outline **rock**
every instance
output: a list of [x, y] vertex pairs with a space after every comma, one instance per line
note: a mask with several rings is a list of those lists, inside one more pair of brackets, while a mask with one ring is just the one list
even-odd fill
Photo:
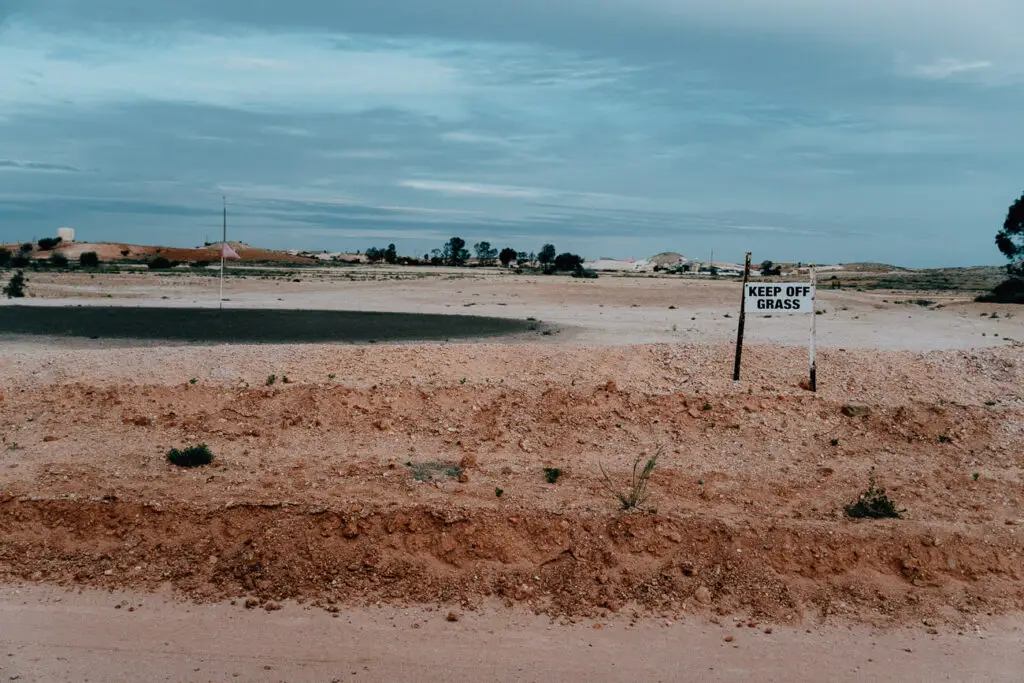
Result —
[[871, 408], [868, 404], [853, 402], [843, 406], [841, 410], [843, 414], [849, 417], [865, 417], [871, 414]]
[[255, 608], [259, 606], [259, 600], [253, 597], [245, 599], [244, 605], [246, 609], [251, 609]]
[[477, 467], [478, 461], [476, 454], [472, 453], [468, 453], [462, 457], [459, 464], [462, 469], [471, 469]]
[[43, 438], [43, 441], [48, 443], [50, 442], [54, 442], [58, 440], [58, 437], [49, 435]]
[[343, 527], [342, 531], [342, 535], [344, 538], [351, 539], [358, 537], [360, 533], [358, 527], [355, 523], [349, 522]]
[[730, 635], [728, 637], [727, 635], [724, 639], [725, 642], [733, 642], [734, 640], [734, 636]]
[[688, 413], [690, 417], [696, 419], [700, 417], [700, 413], [694, 408], [688, 409]]
[[269, 612], [272, 611], [277, 611], [282, 609], [282, 604], [275, 602], [268, 602], [264, 605], [264, 609]]
[[458, 483], [467, 483], [469, 480], [468, 474], [464, 472], [463, 472], [459, 475], [458, 479]]
[[695, 599], [702, 604], [709, 604], [711, 601], [711, 594], [709, 589], [705, 586], [701, 586], [697, 588], [694, 594]]
[[445, 618], [449, 622], [456, 622], [460, 620], [460, 615], [453, 611], [450, 611]]

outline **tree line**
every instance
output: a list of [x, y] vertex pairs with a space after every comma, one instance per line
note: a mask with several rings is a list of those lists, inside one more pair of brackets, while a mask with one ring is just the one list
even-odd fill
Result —
[[475, 256], [480, 266], [493, 266], [499, 263], [504, 267], [510, 267], [514, 262], [518, 268], [539, 268], [547, 272], [564, 271], [577, 271], [583, 269], [583, 257], [569, 252], [558, 253], [554, 245], [549, 243], [544, 244], [538, 252], [519, 251], [511, 247], [505, 247], [499, 250], [486, 240], [472, 244], [472, 252], [463, 238], [455, 236], [451, 238], [440, 247], [424, 254], [422, 260], [408, 257], [400, 257], [393, 242], [385, 248], [371, 247], [364, 252], [365, 257], [372, 263], [384, 262], [388, 264], [465, 266], [469, 260]]

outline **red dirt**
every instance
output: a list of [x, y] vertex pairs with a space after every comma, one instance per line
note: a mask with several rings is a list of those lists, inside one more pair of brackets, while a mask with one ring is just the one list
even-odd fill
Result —
[[[52, 253], [60, 253], [73, 260], [78, 259], [81, 254], [87, 252], [96, 252], [101, 262], [124, 261], [148, 261], [158, 256], [183, 263], [201, 261], [220, 261], [220, 243], [196, 249], [115, 243], [95, 243], [75, 242], [60, 245], [52, 251], [32, 251], [31, 258], [47, 259]], [[279, 264], [316, 264], [316, 260], [304, 257], [296, 256], [280, 251], [267, 250], [233, 242], [232, 247], [240, 257], [239, 262], [261, 262]], [[19, 245], [7, 245], [9, 249], [16, 250]]]
[[[0, 491], [0, 578], [134, 588], [171, 585], [198, 599], [253, 596], [258, 603], [293, 598], [322, 605], [381, 601], [476, 605], [493, 596], [552, 614], [598, 614], [635, 605], [660, 612], [714, 611], [793, 621], [838, 617], [881, 625], [928, 619], [951, 622], [1024, 609], [1020, 542], [1024, 355], [1019, 349], [926, 354], [830, 351], [823, 389], [817, 396], [796, 388], [800, 350], [750, 347], [745, 384], [722, 380], [729, 353], [725, 347], [637, 347], [611, 348], [466, 345], [362, 348], [311, 347], [293, 358], [285, 348], [69, 351], [64, 362], [84, 361], [80, 375], [52, 383], [43, 372], [53, 361], [32, 355], [0, 366], [8, 390], [0, 401]], [[293, 383], [271, 387], [185, 382], [192, 355], [231, 352], [255, 385], [262, 367], [245, 354], [271, 354]], [[603, 485], [599, 464], [622, 483], [635, 456], [664, 447], [647, 512], [622, 515]], [[908, 510], [903, 520], [851, 521], [841, 511], [865, 488], [872, 468], [897, 502]], [[214, 466], [182, 471], [165, 462], [168, 447], [206, 441], [218, 456]], [[434, 467], [427, 482], [413, 478], [429, 462], [465, 464], [467, 481], [461, 482]], [[840, 410], [851, 399], [870, 403], [869, 417], [848, 418]], [[161, 360], [133, 377], [118, 377], [137, 357]], [[544, 466], [567, 471], [556, 485], [544, 483]], [[105, 382], [99, 367], [110, 367], [115, 381]]]

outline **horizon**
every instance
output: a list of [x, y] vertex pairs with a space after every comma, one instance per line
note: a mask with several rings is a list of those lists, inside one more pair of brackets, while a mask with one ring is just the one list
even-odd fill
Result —
[[612, 254], [645, 258], [663, 251], [738, 263], [749, 250], [757, 260], [832, 263], [876, 262], [911, 267], [966, 267], [1004, 264], [993, 241], [1010, 205], [1024, 190], [1024, 137], [1013, 114], [1024, 104], [1024, 49], [1012, 29], [1024, 21], [1024, 6], [1009, 0], [956, 1], [940, 8], [918, 0], [749, 3], [659, 0], [522, 0], [513, 9], [477, 0], [439, 0], [428, 7], [411, 0], [381, 0], [369, 7], [353, 0], [294, 0], [286, 5], [223, 0], [140, 7], [127, 0], [97, 0], [86, 6], [66, 0], [10, 0], [0, 17], [0, 128], [0, 243], [55, 235], [58, 226], [74, 227], [78, 241], [192, 245], [220, 237], [221, 195], [228, 195], [229, 238], [272, 249], [355, 251], [394, 243], [403, 254], [421, 256], [453, 236], [529, 252], [547, 242], [591, 260]]

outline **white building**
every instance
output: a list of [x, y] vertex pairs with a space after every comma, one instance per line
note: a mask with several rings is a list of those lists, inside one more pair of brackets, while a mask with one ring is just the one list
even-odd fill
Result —
[[61, 241], [65, 243], [69, 243], [74, 242], [75, 232], [73, 228], [69, 227], [60, 227], [57, 231], [57, 237], [61, 239]]

